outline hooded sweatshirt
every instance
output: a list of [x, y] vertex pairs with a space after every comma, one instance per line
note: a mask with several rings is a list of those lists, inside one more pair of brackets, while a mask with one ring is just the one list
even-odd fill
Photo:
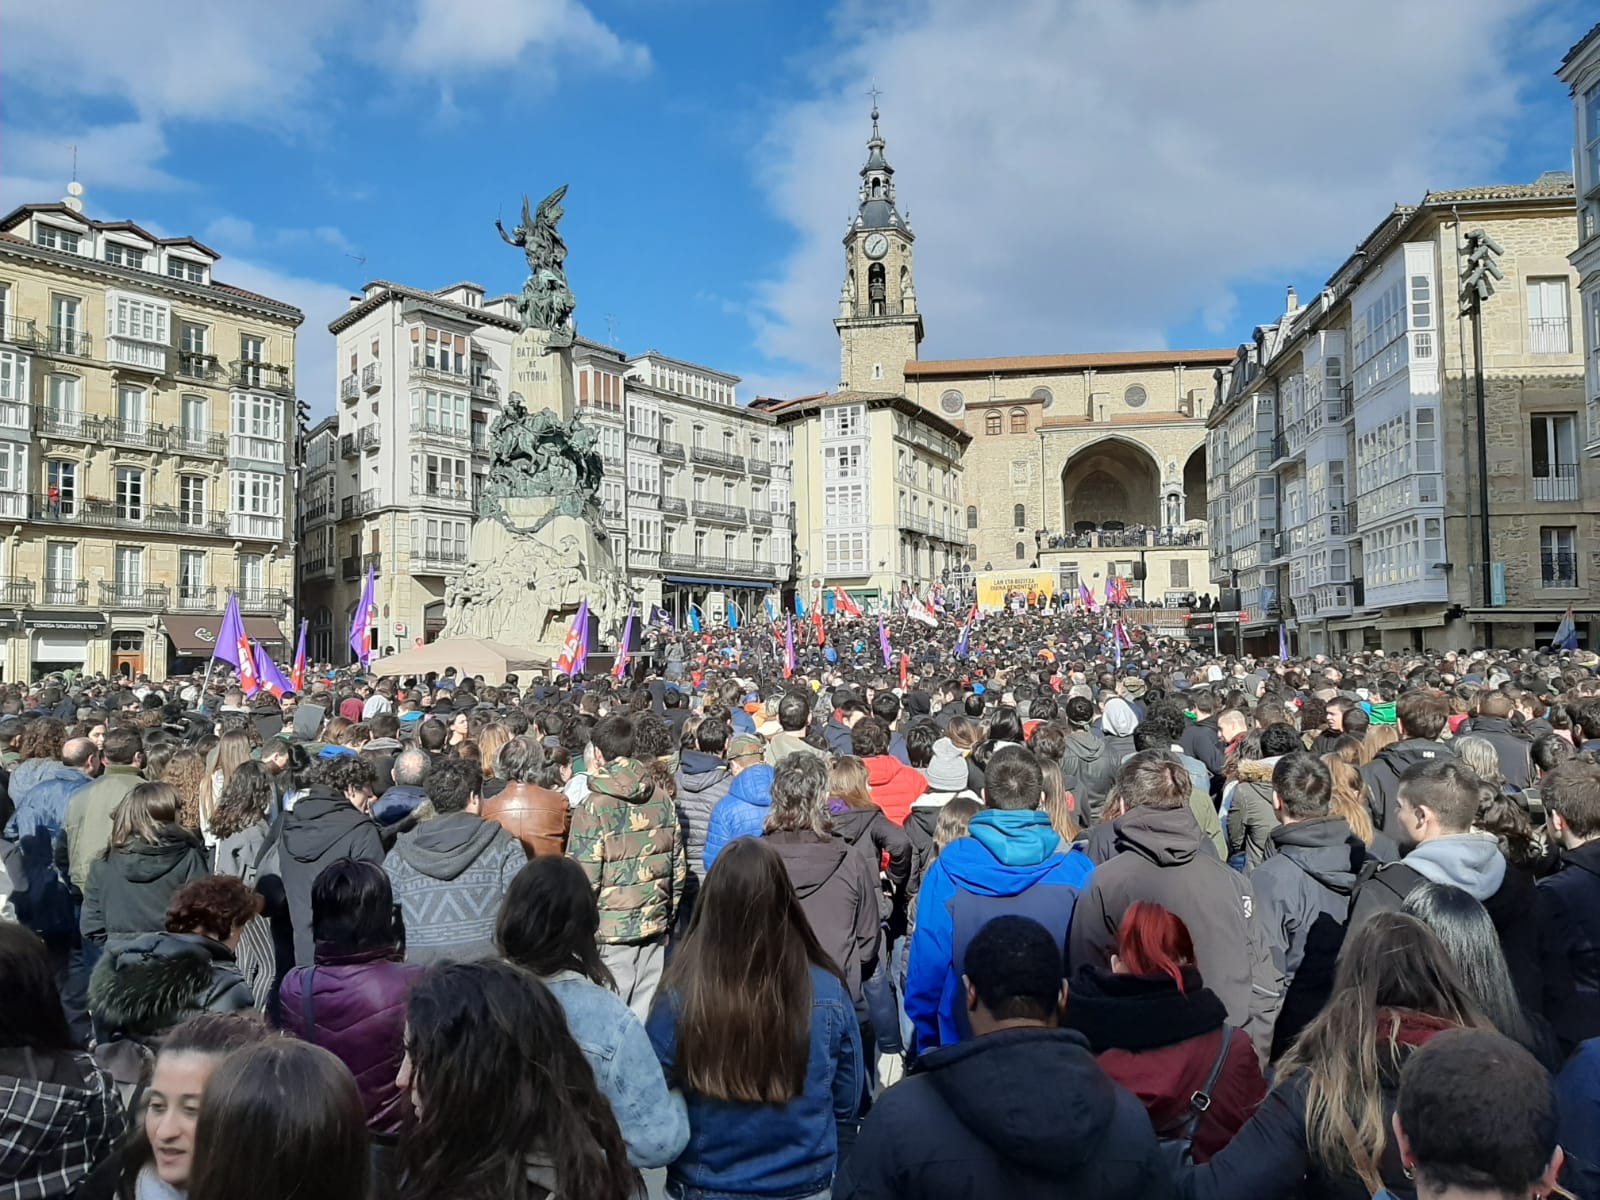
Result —
[[836, 1200], [904, 1196], [941, 1200], [979, 1196], [1026, 1200], [1080, 1196], [1108, 1200], [1157, 1200], [1174, 1195], [1172, 1180], [1143, 1108], [1134, 1097], [1113, 1083], [1095, 1062], [1082, 1035], [1069, 1029], [1030, 1027], [998, 1031], [934, 1051], [921, 1059], [922, 1069], [876, 1099], [852, 1154], [843, 1161], [832, 1191]]
[[159, 840], [150, 842], [138, 837], [125, 846], [112, 849], [92, 864], [84, 897], [81, 921], [82, 935], [115, 949], [139, 935], [164, 930], [167, 908], [174, 894], [189, 882], [211, 874], [208, 858], [198, 838], [176, 826], [167, 826]]
[[1105, 741], [1086, 730], [1074, 730], [1068, 735], [1061, 762], [1065, 786], [1085, 807], [1092, 823], [1098, 820], [1111, 787], [1115, 782], [1119, 763], [1107, 749]]
[[880, 924], [878, 877], [874, 863], [842, 840], [814, 833], [795, 832], [766, 834], [764, 838], [781, 856], [802, 908], [823, 949], [845, 973], [845, 983], [860, 1016], [865, 1016], [861, 987], [878, 955]]
[[905, 1012], [916, 1025], [919, 1051], [949, 1045], [971, 1034], [960, 991], [961, 968], [969, 942], [985, 922], [999, 915], [1024, 915], [1039, 921], [1060, 943], [1066, 938], [1080, 891], [1094, 867], [1087, 856], [1076, 850], [1060, 852], [1060, 839], [1045, 813], [1034, 810], [990, 810], [973, 817], [967, 837], [953, 841], [929, 866], [919, 892], [917, 921], [908, 952], [905, 989]]
[[[258, 884], [277, 923], [286, 916], [293, 930], [294, 965], [311, 966], [315, 958], [311, 922], [311, 885], [326, 865], [345, 857], [382, 864], [386, 855], [376, 822], [327, 785], [314, 784], [281, 819], [258, 868]], [[271, 877], [281, 880], [281, 887], [273, 887]]]
[[590, 777], [590, 792], [574, 811], [567, 853], [583, 867], [597, 896], [601, 920], [596, 940], [605, 944], [644, 944], [662, 939], [671, 929], [688, 881], [687, 861], [675, 806], [665, 791], [657, 787], [642, 762], [622, 757], [607, 763]]
[[1115, 768], [1119, 768], [1122, 762], [1137, 751], [1132, 735], [1139, 722], [1139, 717], [1133, 705], [1121, 697], [1113, 697], [1105, 703], [1101, 724], [1105, 734], [1106, 753]]
[[771, 804], [771, 787], [774, 775], [773, 768], [763, 763], [743, 770], [733, 781], [726, 796], [713, 809], [708, 823], [702, 862], [704, 872], [709, 873], [716, 857], [728, 842], [742, 836], [760, 836]]
[[504, 897], [517, 872], [528, 862], [521, 843], [500, 825], [469, 812], [453, 812], [420, 823], [415, 830], [400, 837], [383, 862], [405, 921], [407, 962], [424, 964], [446, 958], [468, 960], [494, 953], [494, 929]]
[[1124, 914], [1136, 900], [1159, 903], [1184, 921], [1191, 935], [1201, 976], [1227, 1008], [1230, 1024], [1249, 1028], [1259, 1049], [1266, 1050], [1282, 979], [1273, 971], [1269, 942], [1251, 916], [1255, 901], [1249, 881], [1204, 849], [1205, 839], [1188, 805], [1174, 809], [1135, 808], [1114, 822], [1116, 854], [1096, 868], [1071, 927], [1068, 960], [1072, 971], [1088, 965], [1108, 970]]

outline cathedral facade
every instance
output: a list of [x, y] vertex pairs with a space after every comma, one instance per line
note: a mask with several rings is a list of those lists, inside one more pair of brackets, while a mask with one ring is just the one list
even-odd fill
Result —
[[803, 595], [842, 586], [866, 598], [939, 583], [969, 583], [977, 572], [1049, 571], [1061, 590], [1089, 586], [1101, 597], [1108, 576], [1127, 578], [1132, 598], [1176, 602], [1206, 590], [1206, 417], [1218, 370], [1232, 361], [1235, 350], [1147, 351], [939, 360], [920, 359], [925, 326], [915, 290], [915, 235], [899, 206], [875, 107], [855, 215], [844, 235], [844, 272], [835, 324], [840, 340], [840, 385], [832, 392], [786, 401], [756, 400], [794, 433], [797, 581]]

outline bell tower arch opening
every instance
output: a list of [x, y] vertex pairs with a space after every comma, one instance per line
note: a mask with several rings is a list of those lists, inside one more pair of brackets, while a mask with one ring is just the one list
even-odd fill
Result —
[[1061, 483], [1065, 528], [1079, 532], [1097, 529], [1118, 529], [1138, 525], [1157, 525], [1161, 515], [1161, 474], [1159, 465], [1146, 449], [1117, 438], [1107, 438], [1082, 448], [1069, 457], [1062, 470]]
[[1184, 519], [1188, 521], [1207, 520], [1207, 480], [1208, 474], [1205, 445], [1201, 444], [1186, 460], [1183, 472], [1184, 506]]

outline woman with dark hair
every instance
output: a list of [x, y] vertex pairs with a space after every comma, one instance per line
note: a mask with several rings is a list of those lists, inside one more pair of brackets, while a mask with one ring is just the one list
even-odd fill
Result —
[[1365, 1200], [1384, 1186], [1411, 1195], [1389, 1127], [1400, 1071], [1412, 1054], [1437, 1034], [1451, 1028], [1491, 1028], [1435, 935], [1413, 916], [1383, 911], [1349, 932], [1338, 959], [1333, 993], [1324, 1009], [1305, 1029], [1277, 1065], [1275, 1085], [1252, 1118], [1219, 1154], [1181, 1175], [1178, 1192], [1183, 1198], [1298, 1196], [1330, 1200]]
[[164, 930], [167, 908], [181, 887], [212, 872], [199, 839], [176, 823], [177, 794], [169, 784], [147, 782], [136, 785], [114, 810], [109, 848], [90, 866], [81, 915], [81, 935], [112, 949], [140, 935]]
[[[1252, 1115], [1266, 1093], [1266, 1084], [1249, 1035], [1229, 1026], [1225, 1006], [1204, 984], [1198, 971], [1191, 937], [1185, 922], [1159, 904], [1135, 902], [1124, 915], [1109, 973], [1087, 964], [1072, 976], [1064, 1025], [1084, 1034], [1106, 1075], [1141, 1099], [1159, 1138], [1177, 1139], [1190, 1121], [1195, 1121], [1190, 1136], [1194, 1161], [1204, 1163], [1224, 1147]], [[1194, 1102], [1199, 1093], [1208, 1097], [1204, 1104]]]
[[234, 878], [208, 875], [183, 886], [174, 896], [166, 915], [164, 931], [142, 935], [107, 950], [94, 969], [89, 983], [89, 1009], [103, 1038], [124, 1038], [148, 1043], [194, 1015], [205, 1012], [234, 1012], [253, 1008], [256, 997], [237, 964], [235, 952], [245, 925], [260, 913], [261, 897]]
[[1482, 903], [1458, 887], [1425, 881], [1409, 891], [1401, 910], [1417, 918], [1437, 936], [1455, 966], [1465, 988], [1495, 1028], [1533, 1053], [1552, 1071], [1559, 1070], [1563, 1057], [1550, 1025], [1540, 1014], [1529, 1014], [1518, 997], [1494, 923]]
[[213, 860], [216, 872], [238, 878], [248, 885], [254, 885], [257, 865], [265, 844], [269, 828], [269, 818], [274, 802], [274, 790], [271, 778], [258, 762], [246, 761], [238, 766], [218, 799], [210, 819]]
[[287, 1032], [328, 1049], [349, 1067], [361, 1091], [380, 1187], [393, 1179], [393, 1150], [409, 1124], [409, 1104], [394, 1080], [404, 1054], [403, 1038], [405, 1001], [423, 968], [404, 962], [403, 930], [388, 876], [380, 864], [345, 857], [330, 864], [314, 879], [311, 894], [312, 930], [315, 941], [315, 966], [294, 968], [285, 975], [279, 994], [278, 1021]]
[[234, 1052], [217, 1065], [202, 1094], [187, 1200], [357, 1200], [368, 1195], [371, 1175], [360, 1095], [348, 1069], [328, 1051], [287, 1039], [271, 1039]]
[[206, 769], [204, 753], [199, 749], [187, 747], [176, 752], [169, 761], [159, 780], [174, 787], [178, 797], [176, 823], [193, 833], [199, 834], [203, 799], [210, 796], [212, 785], [211, 772]]
[[192, 1017], [176, 1027], [162, 1042], [144, 1098], [143, 1117], [127, 1138], [119, 1154], [105, 1160], [90, 1177], [75, 1200], [164, 1200], [185, 1195], [194, 1158], [196, 1128], [204, 1089], [217, 1065], [232, 1051], [276, 1036], [257, 1016], [238, 1013], [216, 1013]]
[[837, 1163], [837, 1123], [855, 1117], [864, 1075], [856, 1015], [838, 966], [825, 955], [798, 901], [781, 857], [766, 839], [739, 838], [723, 849], [704, 882], [688, 934], [666, 971], [646, 1025], [670, 1083], [683, 1088], [689, 1104], [690, 1144], [669, 1170], [668, 1187], [723, 1197], [780, 1196], [796, 1200], [827, 1195]]
[[395, 1083], [412, 1099], [418, 1122], [401, 1147], [405, 1200], [474, 1200], [490, 1197], [632, 1200], [641, 1187], [611, 1108], [551, 991], [527, 972], [504, 962], [447, 963], [430, 969], [412, 991], [406, 1010], [406, 1055]]
[[660, 1064], [639, 1019], [617, 996], [611, 974], [600, 958], [596, 937], [600, 919], [595, 895], [581, 866], [565, 856], [545, 855], [530, 860], [513, 881], [501, 908], [496, 937], [499, 952], [510, 962], [538, 976], [562, 1006], [570, 1028], [617, 1120], [632, 1165], [642, 1168], [667, 1166], [679, 1155], [689, 1138], [688, 1114], [682, 1095], [668, 1090]]
[[97, 1164], [112, 1154], [127, 1120], [113, 1082], [72, 1039], [56, 986], [50, 954], [40, 937], [16, 924], [0, 922], [0, 1078], [0, 1178], [6, 1195], [34, 1197], [71, 1196]]

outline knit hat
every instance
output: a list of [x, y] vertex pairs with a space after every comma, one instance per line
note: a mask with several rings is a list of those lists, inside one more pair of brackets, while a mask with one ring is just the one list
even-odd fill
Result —
[[1119, 697], [1114, 697], [1106, 703], [1103, 714], [1103, 725], [1107, 733], [1116, 736], [1127, 736], [1132, 734], [1138, 723], [1137, 713], [1127, 701]]
[[933, 744], [931, 760], [923, 772], [930, 788], [935, 791], [951, 792], [963, 790], [968, 784], [967, 762], [962, 752], [949, 738], [941, 737]]

